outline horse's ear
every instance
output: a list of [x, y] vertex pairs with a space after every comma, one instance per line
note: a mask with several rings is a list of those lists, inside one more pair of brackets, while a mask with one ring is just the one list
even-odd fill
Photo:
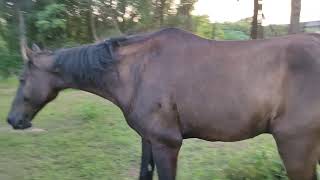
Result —
[[32, 52], [33, 50], [36, 54], [37, 53], [41, 52], [41, 50], [37, 44], [33, 43], [32, 46]]
[[33, 43], [32, 48], [31, 50], [26, 44], [24, 47], [23, 52], [24, 50], [23, 55], [24, 64], [25, 63], [32, 62], [33, 58], [37, 52], [38, 53], [42, 51], [41, 50], [35, 43], [34, 45]]
[[28, 47], [26, 45], [24, 48], [24, 52], [23, 57], [24, 63], [29, 63], [27, 62], [32, 61], [32, 59], [35, 53]]

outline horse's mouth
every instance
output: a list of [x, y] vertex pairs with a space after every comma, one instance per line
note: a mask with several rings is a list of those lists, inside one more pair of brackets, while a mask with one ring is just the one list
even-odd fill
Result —
[[20, 130], [26, 129], [32, 127], [32, 123], [28, 121], [20, 121], [19, 123], [12, 125], [13, 129]]

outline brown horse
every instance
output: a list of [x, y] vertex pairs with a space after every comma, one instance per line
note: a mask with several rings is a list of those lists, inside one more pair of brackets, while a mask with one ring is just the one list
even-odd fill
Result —
[[16, 129], [23, 129], [31, 126], [31, 120], [41, 108], [56, 97], [59, 91], [68, 88], [75, 88], [93, 93], [111, 101], [122, 110], [127, 122], [142, 138], [142, 158], [140, 179], [152, 179], [154, 164], [156, 165], [160, 180], [175, 180], [178, 153], [184, 138], [198, 138], [210, 141], [237, 141], [251, 138], [263, 133], [271, 133], [275, 139], [290, 180], [316, 180], [316, 166], [320, 153], [320, 35], [315, 34], [295, 35], [265, 40], [247, 41], [213, 41], [204, 39], [184, 31], [170, 28], [153, 33], [108, 40], [101, 43], [75, 48], [61, 50], [53, 53], [40, 51], [37, 47], [34, 51], [27, 49], [29, 60], [25, 65], [20, 84], [7, 121]]

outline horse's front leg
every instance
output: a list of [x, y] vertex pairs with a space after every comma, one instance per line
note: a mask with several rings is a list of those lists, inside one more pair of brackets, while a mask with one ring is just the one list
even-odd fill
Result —
[[174, 145], [174, 146], [162, 143], [153, 143], [152, 146], [152, 151], [155, 162], [157, 169], [159, 180], [175, 180], [176, 175], [177, 161], [178, 155], [181, 145], [181, 144]]
[[140, 175], [139, 180], [152, 180], [153, 176], [154, 168], [154, 163], [152, 153], [151, 143], [149, 141], [142, 138], [142, 151], [141, 162]]
[[283, 135], [279, 133], [274, 135], [278, 148], [280, 154], [286, 169], [288, 176], [290, 180], [317, 180], [316, 166], [318, 162], [319, 154], [319, 146], [317, 143], [319, 135], [318, 136], [318, 131], [313, 133], [310, 129], [305, 135], [301, 130], [301, 134], [287, 135]]
[[[149, 103], [143, 102], [142, 103], [136, 100], [137, 105], [130, 113], [127, 118], [128, 123], [143, 139], [143, 146], [141, 168], [140, 179], [143, 179], [145, 177], [152, 177], [153, 168], [152, 163], [154, 161], [158, 174], [160, 180], [175, 180], [178, 153], [182, 144], [182, 134], [180, 131], [179, 121], [177, 120], [176, 107], [166, 103], [150, 103], [147, 107], [141, 106]], [[152, 157], [149, 155], [152, 154]], [[151, 172], [149, 169], [150, 166]]]

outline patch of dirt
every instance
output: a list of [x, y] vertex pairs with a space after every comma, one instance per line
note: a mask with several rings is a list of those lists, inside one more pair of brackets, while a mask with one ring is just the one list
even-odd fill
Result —
[[131, 167], [128, 171], [129, 178], [130, 177], [138, 177], [139, 175], [139, 170], [138, 172], [137, 167]]
[[47, 132], [47, 130], [39, 128], [34, 128], [36, 127], [32, 128], [25, 131], [36, 132]]
[[8, 126], [4, 127], [0, 127], [0, 132], [11, 132], [22, 133], [24, 132], [31, 133], [35, 132], [33, 133], [38, 133], [47, 132], [47, 130], [39, 128], [34, 127], [24, 130], [15, 130], [10, 127], [11, 126]]
[[0, 88], [0, 94], [5, 96], [6, 95], [11, 95], [15, 93], [16, 89], [8, 88]]
[[8, 126], [3, 126], [5, 127], [0, 127], [0, 132], [6, 131], [10, 131], [12, 128]]

